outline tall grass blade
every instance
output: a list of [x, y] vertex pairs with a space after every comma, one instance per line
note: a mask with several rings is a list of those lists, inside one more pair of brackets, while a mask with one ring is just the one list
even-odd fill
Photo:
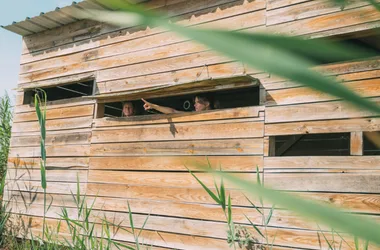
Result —
[[250, 199], [245, 195], [244, 195], [247, 200], [256, 211], [262, 215], [263, 215], [263, 213]]
[[268, 225], [272, 217], [274, 209], [275, 209], [275, 205], [273, 204], [269, 213], [268, 217], [266, 218], [265, 225]]
[[190, 173], [200, 184], [203, 188], [210, 196], [215, 202], [221, 205], [222, 204], [221, 201], [209, 188], [194, 175], [191, 170], [187, 168]]
[[231, 197], [229, 194], [228, 199], [228, 224], [231, 224], [232, 222], [232, 208], [231, 201]]
[[226, 173], [218, 172], [213, 172], [216, 174], [221, 176], [252, 195], [261, 195], [270, 201], [277, 204], [279, 206], [289, 209], [306, 218], [315, 220], [327, 225], [331, 228], [335, 228], [370, 241], [380, 245], [380, 225], [368, 219], [345, 213], [340, 211], [334, 207], [320, 204], [309, 200], [305, 200], [280, 191], [273, 190], [234, 176]]
[[226, 209], [226, 198], [225, 189], [223, 181], [223, 177], [221, 180], [220, 189], [220, 198], [219, 196], [220, 203], [224, 212]]
[[254, 225], [252, 221], [244, 214], [244, 215], [254, 229], [264, 238], [265, 238], [264, 234], [258, 229], [256, 225]]

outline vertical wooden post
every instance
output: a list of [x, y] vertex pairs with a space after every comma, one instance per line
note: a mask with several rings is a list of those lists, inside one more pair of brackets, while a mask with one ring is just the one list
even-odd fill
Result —
[[273, 136], [269, 136], [271, 137], [264, 137], [264, 156], [275, 156], [275, 137]]
[[351, 132], [350, 145], [350, 154], [353, 155], [363, 155], [363, 132]]
[[95, 106], [95, 111], [94, 118], [102, 118], [104, 117], [105, 109], [105, 104], [103, 103], [96, 103]]
[[265, 105], [266, 101], [266, 97], [267, 93], [266, 94], [266, 90], [260, 83], [259, 96], [260, 100], [259, 101], [259, 105]]

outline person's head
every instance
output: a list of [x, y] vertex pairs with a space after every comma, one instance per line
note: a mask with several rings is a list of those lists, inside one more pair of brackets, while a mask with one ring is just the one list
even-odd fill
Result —
[[213, 101], [211, 97], [210, 96], [202, 95], [197, 95], [194, 100], [194, 103], [195, 111], [200, 111], [211, 110], [213, 107]]
[[123, 111], [123, 116], [127, 117], [129, 116], [133, 116], [135, 113], [134, 106], [132, 102], [126, 101], [128, 102], [123, 102], [122, 105], [123, 103], [123, 108], [122, 113]]

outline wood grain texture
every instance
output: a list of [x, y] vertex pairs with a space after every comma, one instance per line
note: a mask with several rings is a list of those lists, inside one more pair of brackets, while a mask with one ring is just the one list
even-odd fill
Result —
[[[92, 116], [94, 112], [94, 107], [93, 103], [88, 105], [84, 105], [71, 107], [66, 107], [55, 109], [48, 109], [46, 112], [46, 120], [58, 119], [67, 118], [79, 117], [88, 116]], [[31, 111], [33, 112], [22, 113], [18, 113], [14, 115], [13, 123], [14, 122], [16, 123], [19, 122], [37, 121], [37, 116], [35, 111]]]
[[[46, 130], [49, 131], [66, 130], [82, 128], [91, 128], [92, 124], [93, 118], [92, 116], [88, 116], [86, 117], [67, 118], [63, 119], [47, 120], [46, 123]], [[33, 121], [31, 122], [15, 123], [12, 128], [12, 133], [38, 132], [40, 129], [39, 123], [37, 121]]]
[[90, 170], [127, 170], [150, 171], [183, 171], [188, 172], [187, 168], [195, 170], [197, 166], [208, 166], [208, 160], [212, 168], [219, 169], [220, 166], [225, 171], [250, 172], [256, 172], [256, 166], [262, 169], [263, 165], [263, 156], [241, 156], [237, 157], [233, 156], [212, 156], [208, 157], [200, 156], [165, 156], [143, 157], [137, 157], [133, 156], [131, 157], [124, 156], [120, 157], [91, 157], [89, 161]]
[[161, 115], [155, 115], [139, 116], [127, 118], [110, 118], [94, 119], [94, 128], [112, 127], [123, 126], [135, 125], [156, 124], [167, 124], [184, 122], [207, 121], [212, 121], [225, 119], [248, 118], [257, 118], [257, 121], [263, 121], [263, 114], [259, 114], [266, 109], [264, 106], [255, 106], [251, 107], [247, 107], [230, 109], [214, 110], [202, 112], [188, 112], [173, 114]]
[[[367, 60], [359, 61], [347, 62], [343, 62], [317, 66], [313, 68], [317, 71], [328, 77], [331, 77], [335, 79], [339, 82], [344, 82], [377, 78], [380, 76], [380, 61], [378, 57], [368, 58]], [[289, 81], [280, 77], [272, 75], [268, 78], [262, 78], [261, 81], [262, 85], [268, 90], [272, 90], [288, 88], [297, 87], [301, 86], [301, 84]]]
[[[113, 171], [93, 170], [89, 170], [88, 183], [101, 183], [118, 184], [139, 185], [143, 185], [159, 187], [172, 187], [185, 186], [188, 188], [196, 188], [201, 187], [199, 183], [193, 176], [188, 173], [157, 173], [153, 174], [148, 172], [120, 171]], [[220, 178], [214, 176], [208, 173], [197, 173], [196, 176], [207, 186], [213, 186], [214, 180], [218, 183], [220, 182]], [[235, 173], [230, 175], [232, 175], [242, 179], [248, 180], [254, 180], [257, 174], [253, 173]], [[234, 185], [225, 184], [229, 189]]]
[[[93, 104], [94, 106], [95, 101], [93, 100], [85, 99], [81, 97], [77, 98], [73, 98], [60, 100], [47, 102], [46, 109], [47, 111], [51, 109], [59, 109], [69, 107], [81, 106], [85, 106], [89, 104]], [[34, 105], [30, 104], [27, 104], [23, 105], [15, 106], [14, 112], [15, 114], [29, 112], [35, 112], [35, 108]]]
[[[307, 87], [300, 87], [294, 88], [267, 91], [267, 99], [266, 106], [283, 105], [287, 105], [301, 103], [306, 103], [327, 101], [340, 99], [341, 98], [317, 91]], [[353, 91], [359, 95], [363, 97], [376, 97], [380, 95], [380, 78], [374, 78], [376, 79], [362, 80], [344, 83], [342, 85]]]
[[363, 132], [351, 132], [350, 139], [350, 154], [353, 155], [358, 156], [363, 155]]
[[[89, 160], [91, 160], [87, 157], [69, 157], [65, 158], [47, 158], [46, 161], [46, 165], [47, 169], [88, 169], [89, 167]], [[40, 158], [14, 158], [10, 157], [9, 159], [8, 157], [8, 169], [13, 168], [19, 168], [17, 169], [24, 168], [31, 169], [35, 168], [40, 169]]]
[[[49, 168], [46, 172], [47, 181], [56, 182], [68, 182], [77, 183], [77, 176], [81, 182], [87, 182], [87, 170], [49, 170]], [[38, 169], [7, 169], [7, 180], [37, 181], [41, 181], [41, 171]]]
[[266, 31], [271, 33], [280, 34], [284, 34], [293, 36], [297, 36], [337, 29], [349, 26], [355, 25], [364, 24], [380, 20], [380, 15], [378, 11], [372, 6], [364, 6], [353, 9], [340, 11], [338, 12], [295, 21], [286, 23], [283, 23], [267, 27]]
[[[90, 145], [49, 145], [51, 146], [46, 146], [46, 153], [47, 157], [74, 157], [89, 156], [90, 154]], [[9, 153], [9, 157], [40, 157], [40, 153], [41, 153], [40, 147], [14, 147], [16, 148], [11, 148]]]
[[210, 140], [188, 141], [148, 142], [119, 143], [91, 144], [91, 156], [133, 156], [156, 155], [263, 155], [263, 139], [232, 139], [230, 140]]
[[[95, 49], [87, 50], [77, 53], [73, 53], [72, 50], [66, 50], [67, 55], [56, 56], [52, 58], [24, 64], [20, 67], [20, 74], [25, 74], [48, 69], [54, 70], [60, 67], [67, 67], [76, 62], [83, 62], [90, 70], [92, 65], [96, 66], [100, 69], [107, 67], [112, 67], [112, 64], [118, 66], [160, 59], [161, 58], [177, 56], [206, 50], [206, 47], [189, 41], [188, 39], [172, 33], [165, 32], [126, 41], [101, 47], [97, 46]], [[205, 26], [212, 27], [227, 27], [230, 29], [239, 29], [247, 27], [251, 27], [265, 24], [265, 11], [257, 11], [265, 1], [252, 1], [214, 14], [214, 19], [206, 24], [196, 25], [201, 27]]]
[[294, 191], [309, 191], [332, 192], [349, 192], [372, 193], [378, 193], [378, 187], [380, 184], [380, 171], [367, 173], [347, 173], [343, 172], [339, 173], [297, 173], [265, 174], [264, 177], [264, 183], [269, 187], [281, 190]]
[[[48, 145], [77, 145], [90, 144], [91, 138], [91, 132], [76, 133], [72, 133], [68, 132], [67, 133], [57, 134], [51, 134], [53, 135], [48, 134], [46, 135], [45, 144]], [[40, 136], [33, 136], [27, 135], [29, 136], [13, 136], [11, 139], [11, 147], [39, 146], [40, 144]]]
[[330, 169], [339, 169], [376, 170], [380, 169], [380, 156], [359, 156], [361, 157], [353, 156], [323, 156], [325, 157], [317, 156], [298, 156], [296, 157], [290, 156], [286, 157], [264, 157], [264, 164], [265, 172], [269, 172], [272, 170], [283, 170], [284, 172], [288, 170], [293, 169], [300, 171], [301, 169], [308, 170], [311, 172], [315, 171], [317, 169], [324, 169], [327, 171]]
[[240, 121], [223, 121], [215, 123], [216, 122], [198, 122], [161, 125], [130, 126], [125, 128], [102, 130], [93, 130], [91, 142], [94, 143], [120, 142], [167, 141], [193, 140], [202, 139], [216, 139], [239, 138], [246, 138], [263, 137], [264, 131], [264, 122], [256, 122], [249, 120], [244, 120]]
[[[361, 109], [355, 108], [353, 106], [342, 101], [333, 101], [329, 102], [306, 104], [300, 104], [288, 106], [284, 106], [266, 107], [265, 123], [274, 123], [296, 121], [310, 121], [314, 120], [337, 119], [354, 118], [375, 116], [376, 114], [372, 112]], [[380, 104], [380, 98], [372, 98], [368, 100], [378, 104]]]
[[[96, 22], [84, 21], [80, 21], [56, 30], [55, 32], [49, 31], [44, 32], [42, 36], [30, 36], [24, 39], [24, 46], [23, 54], [26, 54], [22, 62], [27, 62], [31, 60], [31, 56], [28, 57], [26, 53], [34, 51], [31, 55], [36, 56], [42, 55], [38, 59], [47, 57], [42, 56], [43, 52], [36, 52], [36, 50], [45, 50], [53, 47], [68, 49], [80, 47], [72, 52], [76, 52], [93, 48], [99, 46], [103, 46], [156, 34], [164, 32], [162, 29], [158, 28], [145, 29], [145, 27], [125, 27], [121, 29], [102, 24]], [[184, 1], [173, 1], [173, 3], [167, 2], [163, 7], [169, 16], [177, 16], [177, 23], [184, 25], [195, 25], [229, 17], [244, 13], [239, 6], [245, 3], [240, 0], [239, 1], [223, 0], [205, 2], [191, 1], [187, 1], [185, 9], [184, 7]], [[256, 6], [256, 10], [265, 9], [265, 1], [254, 1]], [[55, 56], [62, 55], [56, 50], [46, 51], [47, 56], [51, 53]], [[91, 34], [91, 28], [97, 34]], [[224, 12], [216, 11], [218, 7]], [[81, 37], [78, 33], [84, 34]], [[77, 32], [70, 32], [74, 30]]]
[[[267, 12], [267, 23], [266, 21], [267, 26], [282, 23], [314, 17], [342, 11], [342, 6], [338, 3], [331, 1], [327, 0], [309, 1], [303, 1], [297, 0], [298, 4], [294, 4], [295, 0], [291, 2], [292, 5], [285, 6], [282, 8], [278, 8]], [[368, 2], [364, 1], [351, 0], [345, 2], [344, 10], [347, 10], [363, 6], [369, 5]], [[274, 7], [273, 1], [269, 1], [268, 6], [268, 10]], [[281, 2], [284, 4], [285, 0]], [[276, 6], [279, 6], [278, 2]]]
[[281, 135], [307, 134], [348, 132], [357, 131], [380, 131], [380, 118], [374, 118], [370, 117], [368, 118], [356, 118], [336, 120], [307, 121], [303, 122], [289, 122], [285, 123], [265, 124], [265, 132], [267, 136]]

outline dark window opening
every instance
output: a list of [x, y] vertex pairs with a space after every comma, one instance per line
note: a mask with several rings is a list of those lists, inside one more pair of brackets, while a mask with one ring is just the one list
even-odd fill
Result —
[[[259, 95], [259, 86], [255, 86], [253, 87], [229, 90], [210, 92], [206, 94], [213, 99], [214, 105], [213, 109], [223, 109], [241, 107], [256, 106], [260, 104]], [[190, 95], [184, 95], [167, 97], [147, 99], [146, 100], [152, 103], [162, 106], [166, 106], [181, 111], [189, 111], [187, 112], [195, 111], [194, 104], [194, 99], [197, 94], [192, 94]], [[115, 102], [113, 103], [106, 103], [104, 106], [104, 117], [122, 117], [122, 102]], [[143, 102], [140, 100], [132, 101], [135, 112], [135, 115], [139, 115], [160, 114], [160, 112], [155, 110], [144, 110], [143, 106]]]
[[[89, 81], [81, 82], [59, 86], [45, 88], [41, 88], [46, 92], [47, 96], [47, 101], [55, 101], [59, 100], [75, 98], [84, 96], [88, 96], [92, 95], [93, 91], [94, 81], [93, 80]], [[42, 97], [41, 93], [38, 89], [29, 90], [25, 91], [24, 96], [24, 104], [28, 104], [32, 103], [35, 95], [37, 92]]]
[[[340, 45], [354, 46], [369, 53], [373, 57], [380, 55], [380, 43], [377, 41], [380, 41], [380, 29], [375, 29], [367, 31], [355, 32], [339, 35], [323, 38], [318, 38], [314, 40], [320, 39], [333, 41], [335, 43], [339, 46]], [[310, 58], [318, 64], [326, 64], [342, 62], [340, 60], [336, 60], [327, 58], [313, 58], [311, 55]], [[364, 56], [363, 58], [357, 58], [360, 59], [369, 58]]]
[[374, 136], [376, 136], [376, 138], [380, 136], [380, 131], [376, 132], [364, 132], [363, 139], [363, 155], [380, 155], [380, 148], [372, 141], [376, 139], [375, 138]]
[[269, 147], [275, 152], [270, 152], [270, 155], [275, 156], [346, 156], [350, 155], [350, 133], [335, 133], [333, 134], [313, 134], [297, 135], [277, 136], [271, 141], [276, 144]]

